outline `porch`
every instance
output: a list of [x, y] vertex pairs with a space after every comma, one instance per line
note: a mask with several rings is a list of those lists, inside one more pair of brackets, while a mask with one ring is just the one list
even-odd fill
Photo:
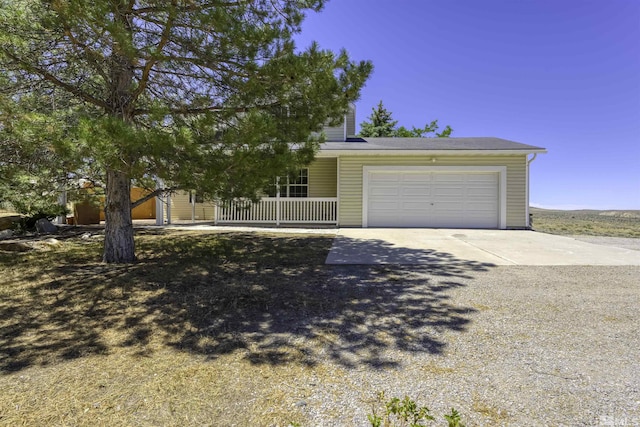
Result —
[[276, 178], [273, 184], [264, 190], [263, 197], [256, 203], [246, 200], [238, 200], [226, 202], [209, 202], [199, 197], [195, 191], [174, 193], [168, 198], [157, 198], [156, 224], [171, 223], [172, 220], [210, 221], [222, 225], [245, 224], [268, 225], [312, 225], [333, 226], [338, 225], [337, 158], [319, 158], [306, 168], [301, 168], [297, 174]]
[[290, 198], [266, 197], [255, 203], [248, 201], [236, 201], [226, 202], [220, 205], [215, 205], [215, 211], [214, 222], [222, 224], [240, 224], [244, 223], [267, 224], [329, 224], [333, 225], [337, 224], [337, 198]]
[[176, 215], [172, 215], [172, 199], [159, 201], [164, 205], [162, 209], [157, 210], [156, 225], [171, 224], [174, 219], [182, 221], [189, 219], [193, 222], [205, 220], [212, 221], [217, 225], [249, 224], [273, 225], [277, 226], [289, 224], [337, 225], [337, 197], [298, 198], [294, 197], [266, 197], [255, 203], [248, 200], [241, 200], [218, 203], [190, 203], [190, 212], [179, 211]]

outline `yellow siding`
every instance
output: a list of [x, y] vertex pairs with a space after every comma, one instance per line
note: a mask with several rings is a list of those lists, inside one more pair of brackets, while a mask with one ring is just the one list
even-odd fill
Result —
[[349, 156], [340, 158], [339, 225], [347, 227], [362, 227], [363, 166], [507, 166], [506, 216], [507, 228], [522, 228], [526, 226], [525, 214], [526, 204], [526, 155], [511, 155], [509, 156], [437, 156], [437, 163], [431, 163], [432, 156]]
[[337, 191], [337, 159], [333, 158], [319, 158], [309, 165], [309, 197], [336, 197]]
[[[171, 216], [172, 220], [192, 220], [192, 208], [189, 202], [189, 192], [179, 192], [173, 194], [171, 197]], [[214, 220], [214, 205], [211, 203], [196, 203], [195, 216], [195, 220]]]

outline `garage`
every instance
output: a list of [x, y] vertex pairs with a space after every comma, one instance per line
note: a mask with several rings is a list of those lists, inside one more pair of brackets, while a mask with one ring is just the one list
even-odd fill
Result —
[[504, 178], [504, 168], [498, 167], [364, 167], [363, 225], [370, 227], [422, 227], [445, 228], [504, 228], [502, 219], [501, 182]]

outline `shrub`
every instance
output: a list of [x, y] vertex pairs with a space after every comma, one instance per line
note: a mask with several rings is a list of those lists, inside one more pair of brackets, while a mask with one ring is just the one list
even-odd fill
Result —
[[[372, 427], [424, 427], [426, 422], [435, 421], [435, 417], [430, 414], [430, 409], [425, 406], [420, 406], [406, 395], [402, 400], [396, 397], [390, 399], [385, 401], [385, 396], [384, 392], [379, 392], [376, 404], [372, 409], [372, 413], [368, 415], [368, 419]], [[465, 427], [461, 420], [460, 414], [452, 407], [450, 414], [444, 414], [444, 418], [448, 423], [448, 427]], [[380, 406], [384, 407], [382, 415], [377, 413]]]

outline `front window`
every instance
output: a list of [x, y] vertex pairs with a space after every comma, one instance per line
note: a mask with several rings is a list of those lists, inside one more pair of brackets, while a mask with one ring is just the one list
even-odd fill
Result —
[[[283, 194], [280, 195], [286, 197], [308, 197], [308, 169], [304, 168], [306, 169], [301, 169], [295, 174], [289, 178], [286, 187], [286, 196]], [[284, 192], [281, 186], [281, 192], [284, 193]]]
[[266, 192], [269, 197], [275, 197], [278, 183], [280, 187], [280, 197], [291, 197], [304, 198], [308, 197], [308, 168], [302, 168], [288, 176], [281, 177], [276, 181], [277, 183], [269, 187]]

